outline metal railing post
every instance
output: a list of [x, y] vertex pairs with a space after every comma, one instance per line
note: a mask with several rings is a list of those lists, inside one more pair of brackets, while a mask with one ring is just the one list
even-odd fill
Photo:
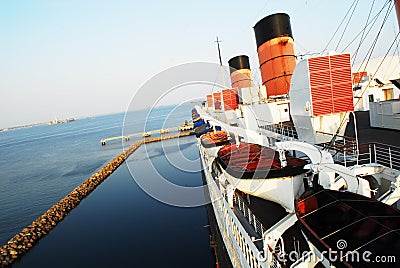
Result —
[[392, 167], [392, 162], [391, 149], [392, 148], [388, 147], [389, 155], [389, 163], [391, 169]]
[[368, 144], [369, 156], [369, 160], [371, 164], [372, 162], [372, 157], [371, 144]]
[[357, 145], [356, 150], [356, 163], [358, 166], [359, 162], [360, 150], [357, 142], [356, 147]]
[[358, 166], [358, 153], [359, 149], [358, 142], [359, 144], [358, 140], [358, 136], [357, 123], [356, 117], [354, 112], [355, 111], [351, 112], [353, 116], [354, 122], [355, 137], [356, 145], [356, 157], [357, 161], [356, 162]]

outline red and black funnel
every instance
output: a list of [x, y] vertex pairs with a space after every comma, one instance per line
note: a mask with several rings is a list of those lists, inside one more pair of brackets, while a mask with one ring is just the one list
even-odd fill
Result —
[[228, 61], [230, 69], [231, 82], [232, 88], [244, 88], [251, 87], [252, 83], [251, 74], [250, 68], [249, 57], [245, 55], [240, 55], [232, 58]]
[[287, 14], [281, 13], [270, 15], [257, 22], [254, 27], [262, 79], [262, 84], [266, 86], [268, 96], [286, 95], [289, 91], [291, 78], [296, 62], [294, 51], [293, 37], [290, 22], [290, 18]]

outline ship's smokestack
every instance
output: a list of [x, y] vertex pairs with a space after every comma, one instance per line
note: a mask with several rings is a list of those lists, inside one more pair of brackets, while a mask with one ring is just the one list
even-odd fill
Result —
[[228, 61], [230, 69], [230, 73], [231, 81], [232, 88], [244, 88], [251, 87], [252, 85], [251, 73], [250, 68], [249, 57], [245, 55], [241, 55], [232, 58]]
[[267, 88], [267, 97], [288, 94], [290, 87], [291, 78], [296, 62], [294, 51], [294, 46], [289, 15], [282, 13], [278, 13], [266, 17], [255, 24], [254, 28], [261, 73], [262, 79], [262, 83]]

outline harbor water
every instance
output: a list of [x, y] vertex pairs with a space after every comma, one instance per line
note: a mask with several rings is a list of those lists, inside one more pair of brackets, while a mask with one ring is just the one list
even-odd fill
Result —
[[[137, 178], [149, 180], [148, 165], [149, 159], [156, 164], [157, 170], [165, 179], [175, 184], [189, 187], [202, 185], [200, 172], [189, 172], [178, 168], [170, 163], [169, 159], [181, 156], [199, 165], [198, 153], [193, 136], [179, 138], [178, 145], [174, 140], [162, 142], [164, 147], [179, 147], [179, 151], [160, 148], [160, 143], [152, 143], [138, 149], [127, 161], [129, 168], [125, 163], [119, 168], [47, 235], [38, 242], [22, 259], [15, 263], [14, 267], [30, 267], [34, 266], [51, 267], [85, 267], [89, 266], [104, 267], [114, 266], [123, 267], [213, 267], [214, 261], [210, 247], [207, 214], [204, 206], [187, 208], [168, 205], [155, 199], [144, 192], [136, 182]], [[122, 141], [109, 142], [105, 147], [100, 144], [101, 138], [121, 135], [124, 113], [116, 114], [80, 119], [70, 123], [50, 126], [41, 126], [0, 133], [0, 243], [4, 244], [16, 233], [29, 224], [123, 150]], [[191, 105], [187, 104], [177, 108], [172, 106], [156, 108], [147, 119], [148, 110], [136, 111], [129, 117], [138, 119], [124, 124], [127, 130], [138, 132], [149, 130], [177, 126], [190, 117]], [[129, 140], [125, 145], [131, 144], [141, 136]]]

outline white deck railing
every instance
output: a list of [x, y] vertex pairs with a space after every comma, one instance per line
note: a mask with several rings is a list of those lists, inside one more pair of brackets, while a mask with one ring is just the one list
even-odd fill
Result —
[[263, 237], [264, 232], [265, 234], [266, 229], [252, 211], [245, 203], [243, 199], [239, 195], [235, 194], [234, 197], [234, 203], [239, 209], [243, 214], [246, 219], [247, 219], [249, 223], [260, 236], [261, 237]]
[[291, 126], [275, 124], [273, 124], [270, 122], [258, 119], [257, 121], [258, 127], [262, 132], [262, 130], [269, 131], [275, 133], [279, 135], [280, 139], [285, 141], [290, 140], [297, 140], [298, 136], [295, 127]]
[[[379, 143], [357, 144], [357, 141], [351, 137], [340, 136], [328, 149], [326, 144], [320, 145], [319, 148], [329, 150], [333, 156], [335, 162], [343, 164], [345, 166], [357, 165], [371, 163], [377, 163], [387, 167], [400, 170], [400, 147], [392, 146]], [[261, 131], [268, 131], [276, 134], [276, 138], [277, 138], [283, 141], [292, 140], [297, 140], [298, 136], [295, 128], [291, 126], [275, 124], [262, 120], [257, 120], [258, 126]], [[331, 134], [320, 132], [322, 134], [333, 135]]]
[[370, 155], [374, 157], [374, 163], [378, 163], [391, 168], [400, 170], [400, 148], [398, 147], [377, 143], [372, 143], [374, 144], [369, 144], [370, 146], [370, 151], [371, 151]]
[[394, 169], [400, 170], [400, 148], [395, 146], [390, 146], [385, 144], [375, 143], [370, 143], [366, 144], [361, 144], [356, 147], [345, 147], [338, 151], [336, 147], [336, 153], [333, 154], [335, 161], [341, 163], [346, 166], [355, 165], [355, 164], [359, 165], [363, 164], [376, 163]]

